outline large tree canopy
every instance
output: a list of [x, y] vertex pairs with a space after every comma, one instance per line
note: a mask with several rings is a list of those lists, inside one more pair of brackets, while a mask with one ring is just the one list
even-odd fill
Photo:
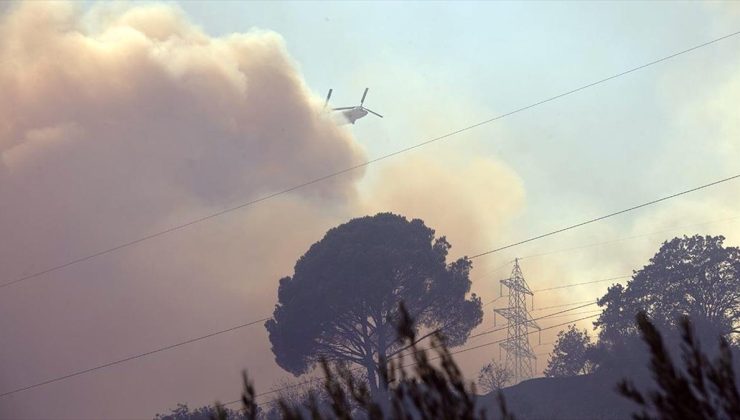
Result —
[[657, 326], [673, 329], [681, 316], [688, 315], [701, 332], [714, 338], [719, 334], [737, 333], [740, 313], [740, 250], [736, 247], [723, 247], [724, 236], [696, 236], [676, 238], [663, 244], [658, 252], [645, 267], [635, 273], [626, 286], [616, 285], [611, 287], [598, 304], [605, 308], [595, 325], [601, 327], [600, 342], [616, 344], [627, 337], [636, 335], [634, 317], [640, 311], [644, 311]]
[[443, 236], [435, 239], [435, 232], [418, 219], [410, 221], [399, 215], [382, 213], [352, 220], [328, 231], [322, 240], [314, 244], [296, 263], [293, 276], [282, 278], [279, 285], [278, 300], [273, 316], [266, 324], [276, 361], [284, 369], [296, 375], [308, 372], [322, 356], [328, 360], [356, 363], [366, 368], [371, 388], [378, 387], [376, 372], [379, 361], [390, 356], [399, 349], [396, 334], [399, 302], [403, 301], [417, 328], [441, 329], [451, 346], [463, 344], [472, 329], [482, 321], [481, 300], [474, 294], [467, 298], [471, 284], [469, 277], [471, 262], [465, 257], [448, 264], [446, 258], [450, 245]]

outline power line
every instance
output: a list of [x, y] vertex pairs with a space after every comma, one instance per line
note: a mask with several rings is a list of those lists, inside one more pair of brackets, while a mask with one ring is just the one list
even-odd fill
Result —
[[[96, 371], [151, 355], [180, 347], [192, 343], [204, 340], [219, 335], [231, 332], [269, 320], [270, 317], [260, 319], [256, 320], [194, 338], [135, 355], [89, 368], [80, 370], [64, 375], [30, 385], [5, 392], [0, 394], [0, 398], [49, 384]], [[535, 320], [543, 319], [553, 315], [562, 313], [581, 308], [581, 306], [536, 318]], [[498, 329], [478, 334], [468, 337], [469, 339], [498, 331]]]
[[[645, 237], [657, 234], [688, 228], [708, 225], [737, 220], [740, 219], [740, 217], [737, 216], [729, 218], [709, 221], [693, 224], [680, 226], [672, 228], [641, 234], [619, 238], [612, 240], [594, 243], [551, 251], [546, 251], [541, 253], [528, 255], [517, 258], [522, 260], [552, 255], [553, 254], [585, 249], [598, 246], [606, 245], [623, 241]], [[478, 281], [490, 279], [489, 275], [500, 270], [513, 262], [513, 259], [492, 270], [488, 270], [485, 274], [477, 277]], [[487, 302], [483, 306], [487, 306], [493, 303], [499, 299], [506, 296], [504, 295]], [[561, 287], [570, 287], [588, 283], [578, 283], [570, 285], [564, 285]], [[593, 283], [612, 280], [612, 279], [595, 280]], [[541, 289], [535, 291], [551, 290], [553, 289]], [[540, 309], [532, 309], [536, 311]]]
[[[114, 246], [31, 274], [20, 277], [6, 283], [0, 284], [0, 288], [38, 277], [104, 255], [162, 236], [259, 203], [306, 187], [370, 165], [476, 128], [579, 92], [654, 65], [738, 35], [740, 31], [729, 34], [680, 51], [619, 73], [533, 103], [448, 133], [364, 162], [293, 186], [201, 217]], [[473, 258], [499, 251], [504, 249], [580, 226], [607, 217], [603, 217], [598, 219], [524, 241], [474, 256]]]
[[[596, 302], [592, 302], [590, 303], [568, 309], [559, 311], [554, 313], [530, 319], [529, 321], [535, 321], [544, 319], [552, 317], [570, 311], [579, 309], [596, 304]], [[469, 336], [468, 339], [476, 338], [485, 335], [504, 330], [508, 327], [505, 326], [486, 331], [473, 335]]]
[[502, 295], [498, 297], [490, 301], [489, 301], [483, 305], [482, 306], [484, 307], [493, 303], [494, 303], [500, 299], [504, 297], [508, 297], [508, 295]]
[[[24, 387], [16, 389], [0, 394], [0, 398], [13, 394], [70, 378], [113, 366], [161, 352], [169, 350], [226, 333], [230, 332], [269, 320], [269, 317], [250, 322], [184, 341], [114, 361], [93, 367], [81, 370]], [[613, 278], [573, 284], [546, 289], [535, 290], [542, 291], [606, 281], [630, 276], [622, 276]], [[544, 319], [552, 316], [558, 314], [581, 308], [596, 303], [594, 302], [587, 305], [580, 306], [533, 319], [534, 320]], [[504, 328], [499, 328], [467, 337], [470, 339], [502, 330]], [[501, 296], [484, 305], [485, 306], [496, 301], [502, 297]], [[540, 310], [548, 308], [540, 308]]]
[[[631, 275], [621, 275], [623, 276], [610, 277], [610, 278], [595, 280], [586, 282], [572, 283], [553, 287], [531, 290], [534, 292], [538, 292], [549, 291], [553, 290], [574, 287], [584, 285], [616, 280], [628, 278], [631, 278]], [[483, 306], [484, 307], [493, 303], [504, 297], [506, 297], [509, 295], [503, 295], [496, 298], [485, 303]], [[563, 306], [569, 306], [567, 305], [560, 305]], [[542, 310], [540, 309], [533, 309], [536, 310]]]
[[[661, 230], [624, 237], [606, 241], [591, 243], [573, 247], [547, 251], [536, 254], [532, 254], [518, 257], [519, 260], [523, 260], [551, 255], [566, 252], [573, 251], [611, 244], [629, 240], [641, 238], [663, 233], [684, 229], [721, 223], [734, 221], [740, 219], [740, 215], [728, 218], [708, 221], [692, 224], [678, 226]], [[484, 281], [491, 274], [498, 271], [512, 263], [513, 259], [493, 269], [488, 270], [477, 278]]]
[[[0, 398], [46, 385], [89, 373], [141, 358], [183, 346], [192, 343], [211, 338], [215, 336], [230, 332], [260, 323], [268, 320], [271, 318], [263, 318], [205, 335], [142, 353], [89, 368], [80, 370], [74, 372], [9, 391], [0, 394]], [[542, 319], [555, 314], [541, 317], [536, 319]], [[495, 331], [490, 331], [483, 334], [491, 333]], [[476, 337], [470, 335], [469, 339]]]
[[687, 194], [740, 178], [740, 174], [739, 174], [715, 181], [693, 188], [686, 190], [631, 207], [588, 220], [532, 237], [510, 244], [503, 246], [468, 257], [469, 259], [473, 259], [488, 255], [523, 244], [554, 235], [603, 220], [609, 218], [639, 209], [678, 197]]
[[558, 286], [540, 289], [535, 290], [532, 292], [540, 292], [572, 287], [584, 285], [616, 280], [628, 278], [632, 278], [629, 274], [610, 278], [591, 281], [578, 283], [574, 283]]
[[266, 321], [271, 318], [266, 318], [257, 320], [205, 335], [149, 351], [107, 363], [90, 368], [81, 370], [68, 374], [9, 391], [0, 394], [0, 398], [13, 394], [74, 377], [137, 359], [161, 352], [169, 350], [195, 342], [207, 339], [222, 334], [260, 323]]
[[481, 278], [485, 278], [489, 276], [494, 273], [496, 273], [507, 267], [511, 264], [514, 263], [514, 260], [510, 260], [500, 265], [495, 268], [487, 270], [484, 274], [479, 277]]
[[[325, 377], [320, 377], [318, 378], [311, 378], [305, 381], [264, 392], [255, 395], [255, 399], [265, 395], [277, 393], [284, 390], [326, 379]], [[486, 343], [452, 352], [450, 352], [450, 355], [458, 354], [501, 343], [506, 339], [502, 339]], [[595, 317], [597, 315], [593, 315], [554, 325], [543, 328], [539, 331], [544, 331], [552, 329]], [[241, 399], [239, 399], [223, 403], [223, 405], [232, 405], [241, 402]], [[278, 400], [280, 398], [275, 398], [258, 404], [259, 405], [265, 405]], [[404, 367], [414, 366], [417, 363], [411, 363], [401, 366]], [[435, 360], [439, 357], [433, 357], [428, 360]], [[530, 335], [538, 331], [532, 331], [527, 334]], [[429, 350], [432, 348], [424, 348], [420, 350]], [[352, 370], [357, 370], [361, 368], [356, 368]]]
[[[567, 248], [519, 257], [520, 260], [528, 259], [565, 252], [583, 249], [610, 244], [633, 239], [645, 237], [653, 235], [692, 227], [708, 225], [736, 220], [740, 219], [740, 217], [734, 217], [680, 226], [673, 228], [642, 234], [619, 238], [614, 240], [599, 242], [575, 247]], [[539, 292], [572, 287], [582, 285], [602, 282], [627, 278], [631, 278], [630, 274], [616, 277], [588, 282], [568, 284], [549, 288], [533, 290], [535, 292]], [[490, 270], [484, 275], [478, 278], [480, 280], [485, 280], [489, 273], [498, 271], [512, 262], [512, 260], [492, 270]], [[503, 295], [485, 303], [483, 307], [487, 306], [507, 296]], [[568, 304], [545, 307], [531, 310], [535, 311], [559, 307], [568, 306]], [[584, 303], [588, 301], [577, 302]]]
[[[573, 323], [588, 319], [593, 318], [598, 315], [591, 315], [585, 317], [569, 321], [569, 322], [558, 324], [540, 329], [542, 330], [529, 332], [530, 335], [536, 332], [543, 331], [559, 327], [561, 326], [573, 324]], [[464, 352], [474, 350], [483, 347], [499, 343], [505, 340], [498, 340], [496, 341], [483, 344], [470, 348], [461, 350], [456, 352], [452, 352], [451, 354], [458, 354]]]
[[[567, 312], [579, 309], [596, 304], [596, 302], [591, 302], [591, 303], [568, 309], [541, 316], [536, 318], [532, 318], [528, 320], [528, 322], [551, 318], [552, 317], [556, 317]], [[481, 336], [501, 331], [506, 330], [508, 326], [503, 326], [497, 328], [472, 335], [468, 336], [467, 340], [473, 339]], [[421, 341], [432, 334], [428, 334], [415, 342], [417, 343]], [[428, 350], [432, 348], [422, 348], [422, 350]], [[407, 347], [401, 350], [405, 350], [411, 346], [407, 346]], [[436, 332], [440, 330], [434, 331]]]
[[689, 228], [714, 224], [724, 222], [732, 221], [740, 219], [740, 217], [733, 217], [730, 218], [705, 222], [689, 225], [685, 225], [653, 232], [626, 237], [618, 238], [613, 240], [595, 243], [574, 247], [551, 251], [547, 251], [542, 253], [519, 257], [520, 260], [535, 258], [565, 252], [606, 245], [623, 241], [640, 238], [673, 231]]
[[568, 316], [578, 315], [585, 314], [592, 314], [596, 313], [597, 314], [603, 311], [600, 309], [595, 309], [593, 310], [577, 312], [570, 314], [557, 315], [549, 317], [550, 318], [560, 318]]
[[532, 309], [531, 311], [539, 311], [549, 309], [564, 307], [581, 304], [584, 303], [593, 302], [596, 300], [594, 299], [590, 300], [586, 300], [577, 302], [573, 302], [565, 304], [556, 305], [545, 307]]

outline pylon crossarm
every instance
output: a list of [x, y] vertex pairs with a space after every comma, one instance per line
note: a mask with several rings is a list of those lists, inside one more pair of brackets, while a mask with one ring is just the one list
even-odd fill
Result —
[[505, 279], [500, 281], [503, 285], [512, 290], [529, 295], [533, 295], [533, 292], [529, 288], [529, 287], [525, 285], [518, 281], [514, 278]]

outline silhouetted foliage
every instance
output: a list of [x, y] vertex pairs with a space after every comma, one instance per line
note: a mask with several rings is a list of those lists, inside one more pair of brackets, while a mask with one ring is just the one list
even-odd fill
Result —
[[246, 418], [241, 412], [234, 410], [228, 409], [218, 405], [212, 406], [205, 406], [191, 410], [189, 408], [186, 404], [178, 404], [176, 408], [169, 413], [165, 414], [157, 414], [154, 418], [154, 420], [211, 420], [215, 418], [221, 420], [245, 420]]
[[633, 416], [638, 419], [740, 419], [740, 398], [732, 362], [732, 356], [728, 342], [724, 338], [720, 337], [720, 356], [712, 363], [701, 350], [688, 317], [683, 317], [680, 323], [683, 343], [682, 350], [684, 369], [676, 367], [667, 351], [660, 334], [644, 312], [639, 312], [636, 318], [636, 324], [650, 350], [650, 369], [659, 388], [644, 395], [630, 381], [622, 381], [618, 388], [621, 393], [642, 407], [642, 411]]
[[479, 373], [477, 383], [486, 394], [494, 391], [498, 391], [503, 388], [511, 382], [513, 378], [512, 373], [502, 365], [494, 361], [491, 361], [482, 368]]
[[411, 315], [418, 322], [409, 328], [443, 329], [448, 345], [454, 346], [464, 343], [472, 329], [482, 321], [481, 300], [474, 294], [466, 300], [470, 287], [469, 273], [472, 263], [464, 257], [447, 265], [446, 258], [450, 245], [444, 237], [435, 239], [433, 230], [417, 219], [408, 222], [404, 217], [388, 213], [354, 219], [328, 231], [324, 238], [313, 245], [296, 263], [294, 275], [280, 280], [277, 304], [272, 318], [266, 325], [278, 365], [295, 375], [306, 373], [322, 359], [332, 362], [348, 362], [363, 366], [367, 374], [367, 381], [374, 394], [382, 385], [377, 374], [381, 361], [390, 357], [401, 348], [394, 326], [399, 321], [398, 302], [404, 301]]
[[256, 397], [254, 388], [249, 380], [245, 371], [243, 374], [243, 389], [241, 399], [243, 408], [240, 410], [235, 410], [227, 408], [217, 401], [213, 406], [206, 406], [195, 409], [191, 411], [186, 404], [178, 404], [176, 408], [167, 414], [157, 414], [153, 420], [255, 420], [262, 414], [262, 410], [255, 402]]
[[676, 330], [678, 320], [683, 316], [689, 316], [701, 332], [703, 338], [714, 338], [718, 335], [737, 333], [740, 313], [740, 250], [736, 247], [723, 247], [724, 236], [697, 236], [677, 238], [664, 242], [656, 255], [651, 258], [649, 264], [636, 272], [626, 286], [615, 285], [597, 302], [605, 309], [594, 325], [600, 328], [597, 358], [602, 361], [609, 357], [616, 358], [632, 358], [639, 342], [636, 328], [633, 319], [638, 312], [645, 311], [657, 328], [663, 331]]
[[294, 383], [286, 379], [277, 382], [273, 387], [277, 396], [275, 400], [268, 403], [266, 408], [262, 417], [266, 420], [274, 420], [283, 419], [281, 405], [308, 410], [313, 397], [319, 401], [327, 400], [329, 396], [324, 393], [323, 382], [319, 377], [315, 379]]
[[591, 373], [593, 370], [593, 364], [589, 359], [589, 355], [591, 347], [591, 338], [586, 330], [579, 331], [574, 325], [569, 325], [567, 330], [562, 330], [558, 333], [557, 338], [549, 359], [547, 367], [543, 372], [546, 377], [565, 377]]
[[[309, 396], [308, 405], [296, 407], [283, 400], [278, 402], [282, 412], [282, 418], [294, 420], [310, 418], [315, 420], [328, 419], [350, 419], [360, 417], [373, 420], [384, 419], [396, 419], [403, 420], [420, 418], [431, 419], [487, 419], [487, 414], [476, 406], [475, 384], [465, 381], [446, 344], [447, 340], [438, 331], [431, 335], [433, 354], [417, 345], [416, 327], [405, 307], [400, 305], [397, 335], [404, 352], [380, 366], [388, 366], [381, 373], [383, 386], [380, 393], [372, 394], [366, 381], [357, 379], [355, 373], [344, 363], [331, 364], [322, 358], [319, 363], [324, 375], [324, 394], [327, 399], [322, 402], [313, 395]], [[253, 394], [245, 394], [243, 399], [244, 411], [255, 412], [257, 406]], [[513, 416], [507, 411], [503, 396], [499, 393], [499, 406], [502, 419], [513, 420]], [[410, 353], [410, 363], [406, 363], [406, 352]], [[414, 366], [410, 372], [408, 366]]]

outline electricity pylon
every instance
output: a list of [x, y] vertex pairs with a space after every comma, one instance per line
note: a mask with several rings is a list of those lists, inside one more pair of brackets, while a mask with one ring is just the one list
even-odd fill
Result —
[[500, 347], [506, 351], [505, 367], [511, 372], [514, 384], [533, 377], [536, 360], [536, 356], [529, 343], [529, 329], [541, 330], [528, 312], [526, 306], [526, 295], [534, 296], [526, 281], [519, 266], [518, 259], [515, 259], [511, 277], [507, 279], [500, 280], [501, 288], [508, 287], [508, 307], [493, 310], [508, 320], [506, 340], [500, 343]]

